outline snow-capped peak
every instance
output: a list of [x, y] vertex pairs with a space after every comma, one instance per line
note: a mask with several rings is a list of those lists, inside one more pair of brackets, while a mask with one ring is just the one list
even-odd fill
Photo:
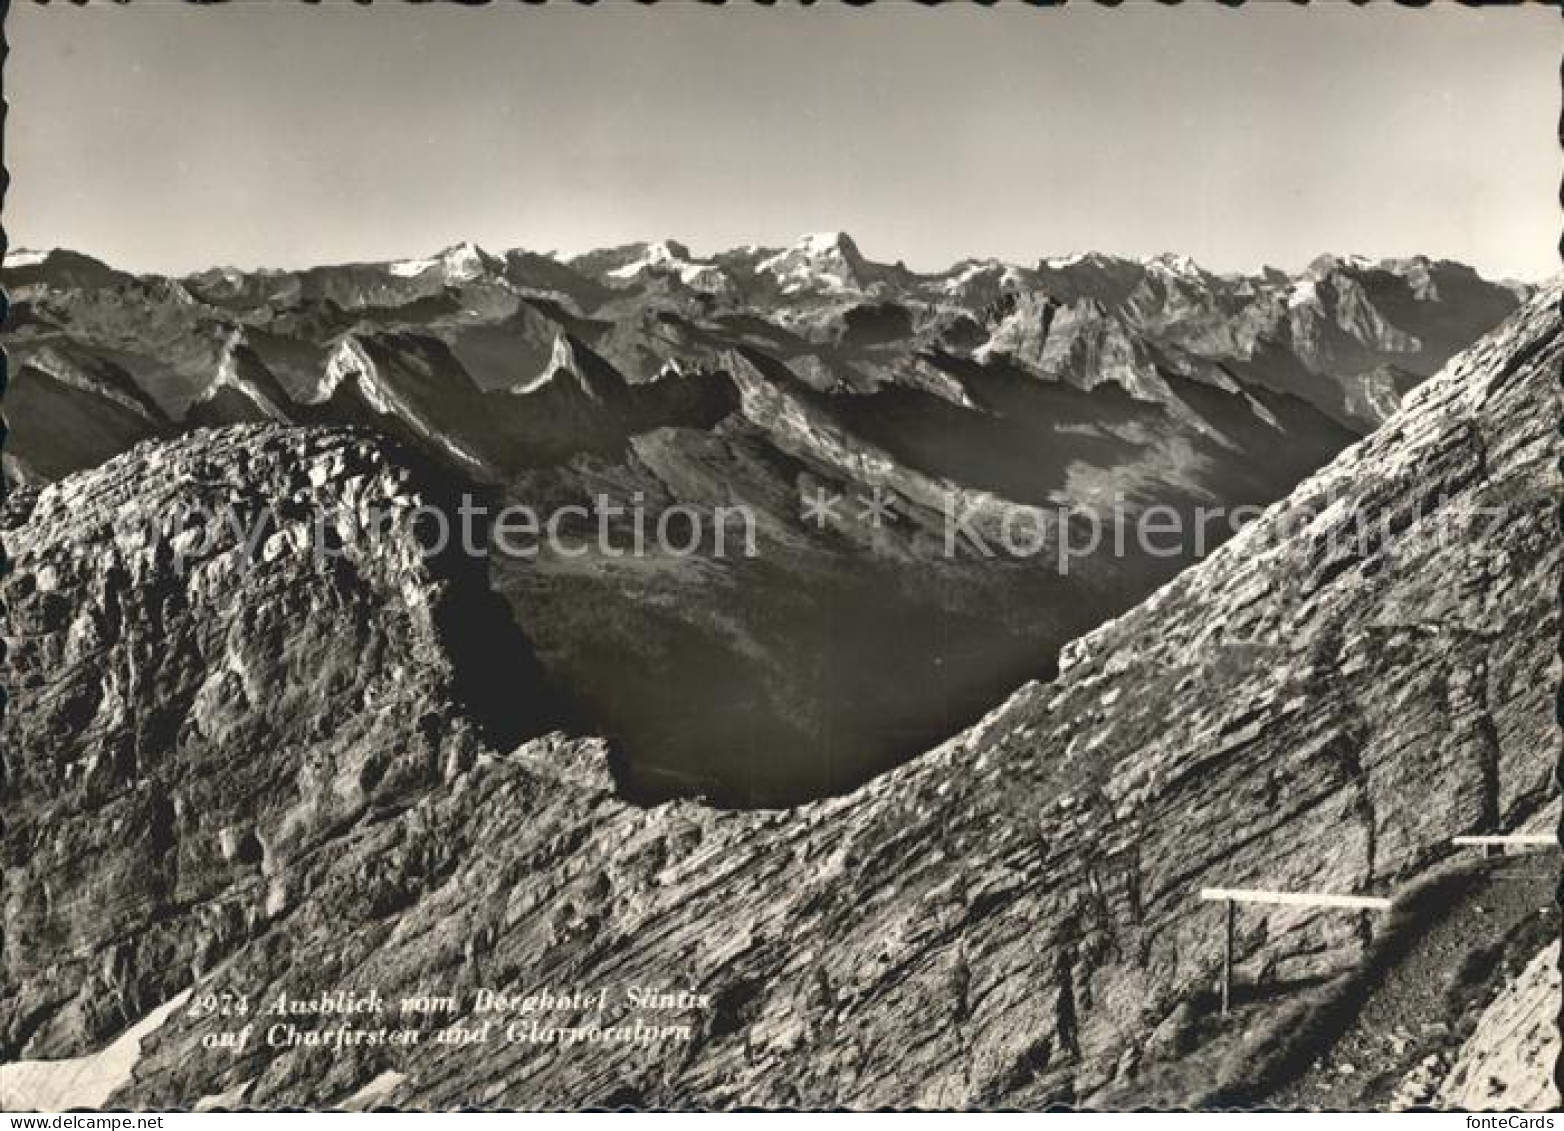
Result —
[[1187, 255], [1175, 253], [1162, 253], [1147, 261], [1146, 267], [1178, 278], [1199, 280], [1206, 276], [1206, 272]]
[[448, 277], [472, 278], [484, 273], [491, 258], [477, 245], [470, 242], [463, 242], [443, 251], [440, 255], [440, 262]]
[[843, 231], [809, 233], [801, 237], [790, 247], [765, 260], [759, 265], [760, 269], [770, 269], [768, 265], [803, 261], [857, 266], [863, 263], [862, 255], [852, 238]]
[[951, 268], [941, 287], [946, 293], [955, 294], [980, 283], [997, 285], [1002, 288], [1011, 288], [1021, 285], [1025, 279], [1025, 273], [1018, 267], [993, 258], [965, 260]]
[[864, 288], [867, 281], [864, 277], [865, 262], [854, 241], [844, 231], [810, 233], [803, 236], [790, 247], [761, 261], [757, 266], [758, 271], [770, 273], [780, 282], [785, 293], [809, 289], [847, 290]]
[[947, 288], [963, 285], [983, 275], [1003, 270], [1004, 266], [1000, 261], [993, 259], [974, 259], [963, 261], [951, 269], [947, 283]]
[[733, 281], [719, 265], [695, 260], [688, 247], [675, 240], [669, 239], [646, 245], [639, 257], [607, 273], [611, 278], [630, 281], [650, 271], [676, 275], [682, 283], [694, 289], [712, 293], [726, 293], [734, 289]]
[[8, 268], [17, 268], [37, 266], [45, 262], [52, 253], [48, 251], [17, 249], [7, 250], [2, 264]]
[[858, 249], [849, 235], [840, 231], [807, 233], [795, 243], [795, 249], [806, 254], [820, 256], [833, 254], [858, 255]]
[[624, 279], [632, 278], [650, 267], [682, 266], [692, 264], [692, 257], [688, 248], [677, 241], [669, 239], [647, 245], [639, 257], [621, 267], [608, 272], [611, 276]]
[[1360, 254], [1337, 255], [1327, 253], [1317, 257], [1307, 265], [1305, 274], [1322, 277], [1333, 271], [1345, 268], [1357, 270], [1371, 269], [1380, 265], [1369, 258]]
[[[1058, 271], [1076, 268], [1106, 270], [1112, 270], [1132, 266], [1136, 261], [1121, 258], [1117, 256], [1094, 251], [1075, 251], [1070, 253], [1045, 257], [1038, 262], [1038, 269]], [[1150, 261], [1142, 261], [1142, 266], [1148, 266]]]
[[1043, 266], [1052, 269], [1060, 269], [1078, 265], [1088, 260], [1088, 253], [1074, 252], [1067, 255], [1048, 257], [1043, 260]]
[[400, 277], [414, 277], [436, 270], [448, 281], [467, 281], [486, 274], [495, 262], [494, 258], [477, 245], [468, 240], [447, 248], [429, 258], [396, 261], [389, 265], [390, 274]]

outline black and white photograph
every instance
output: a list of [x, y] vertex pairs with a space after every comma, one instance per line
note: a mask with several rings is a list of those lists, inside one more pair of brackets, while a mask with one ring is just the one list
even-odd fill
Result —
[[11, 3], [4, 19], [4, 493], [0, 500], [0, 1112], [719, 1110], [1546, 1112], [1559, 1108], [1560, 985], [1561, 64], [1564, 24], [1549, 4], [999, 3], [191, 3]]

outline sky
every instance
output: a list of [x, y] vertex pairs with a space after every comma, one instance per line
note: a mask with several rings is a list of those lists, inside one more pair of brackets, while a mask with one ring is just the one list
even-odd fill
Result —
[[1559, 68], [1564, 26], [1552, 10], [1280, 4], [1031, 8], [879, 4], [868, 8], [624, 3], [483, 6], [235, 4], [213, 7], [149, 0], [130, 6], [11, 5], [8, 23], [5, 226], [14, 247], [70, 246], [130, 270], [180, 272], [211, 266], [297, 266], [418, 256], [457, 242], [570, 253], [642, 239], [679, 238], [701, 253], [744, 244], [784, 245], [806, 231], [848, 230], [869, 257], [931, 271], [973, 255], [1021, 262], [1086, 250], [1139, 256], [1179, 251], [1218, 271], [1302, 266], [1320, 252], [1454, 257], [1497, 277], [1540, 279], [1557, 271]]

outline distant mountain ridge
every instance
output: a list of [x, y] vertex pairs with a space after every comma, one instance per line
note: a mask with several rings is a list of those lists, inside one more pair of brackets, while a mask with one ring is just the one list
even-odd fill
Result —
[[[845, 232], [812, 233], [786, 248], [745, 247], [700, 258], [676, 240], [627, 245], [562, 260], [520, 249], [495, 254], [465, 242], [420, 259], [288, 270], [213, 269], [178, 278], [132, 275], [73, 251], [11, 251], [0, 274], [13, 305], [7, 337], [19, 379], [46, 381], [51, 368], [30, 363], [44, 349], [92, 352], [99, 372], [113, 371], [151, 397], [174, 423], [198, 400], [206, 423], [224, 421], [216, 388], [225, 354], [237, 351], [253, 374], [266, 369], [282, 390], [309, 389], [345, 337], [393, 329], [442, 344], [451, 370], [482, 391], [531, 381], [563, 334], [600, 353], [630, 384], [713, 360], [732, 345], [765, 350], [825, 391], [865, 392], [906, 382], [908, 372], [966, 362], [1011, 365], [1036, 376], [1091, 388], [1109, 380], [1138, 399], [1164, 400], [1168, 371], [1223, 388], [1234, 380], [1299, 397], [1355, 432], [1373, 427], [1420, 380], [1514, 309], [1527, 288], [1484, 280], [1464, 265], [1421, 257], [1374, 262], [1358, 257], [1322, 256], [1296, 276], [1269, 269], [1253, 275], [1218, 275], [1176, 254], [1137, 260], [1094, 254], [1047, 258], [1030, 267], [975, 259], [929, 275], [869, 260]], [[78, 455], [55, 453], [34, 468], [23, 451], [7, 453], [13, 475], [35, 479], [101, 461], [129, 421], [103, 422]], [[29, 425], [25, 397], [13, 429], [25, 435]], [[81, 412], [98, 418], [113, 411], [83, 404]], [[70, 399], [92, 395], [79, 380]]]

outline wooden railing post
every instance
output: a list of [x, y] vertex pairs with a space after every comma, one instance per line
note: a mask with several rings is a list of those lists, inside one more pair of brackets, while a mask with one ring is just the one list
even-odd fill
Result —
[[1221, 998], [1221, 1014], [1225, 1016], [1229, 1013], [1231, 992], [1231, 977], [1235, 936], [1236, 903], [1232, 899], [1224, 900], [1225, 910], [1225, 930], [1220, 992]]
[[1232, 1001], [1232, 971], [1234, 962], [1236, 906], [1240, 902], [1245, 902], [1363, 911], [1388, 911], [1392, 906], [1392, 900], [1378, 897], [1233, 888], [1206, 888], [1199, 891], [1199, 898], [1204, 901], [1221, 901], [1225, 904], [1223, 949], [1220, 986], [1221, 1013], [1224, 1017], [1229, 1013]]
[[1508, 848], [1526, 849], [1531, 848], [1557, 848], [1559, 844], [1557, 836], [1551, 833], [1512, 833], [1506, 834], [1464, 835], [1451, 838], [1455, 846], [1481, 848], [1485, 857], [1504, 856]]

